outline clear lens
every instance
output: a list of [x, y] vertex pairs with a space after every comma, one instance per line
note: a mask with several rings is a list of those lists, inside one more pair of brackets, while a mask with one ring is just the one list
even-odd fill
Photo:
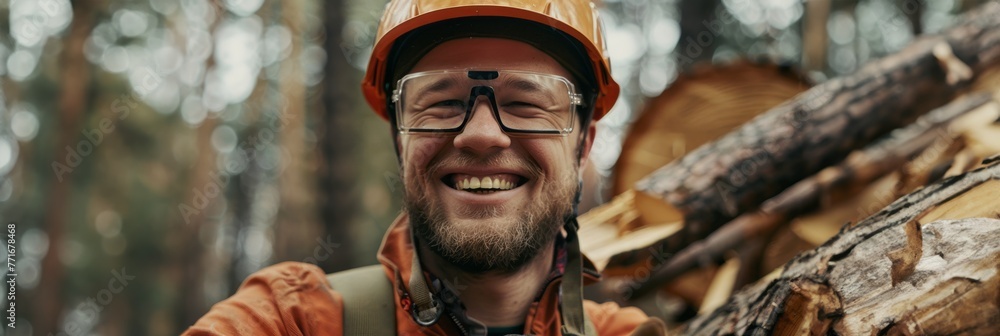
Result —
[[[519, 71], [492, 71], [465, 70], [461, 71], [436, 71], [416, 73], [405, 76], [398, 83], [393, 96], [397, 111], [397, 119], [402, 132], [459, 132], [473, 109], [472, 104], [488, 104], [508, 132], [551, 134], [567, 134], [572, 131], [575, 120], [575, 106], [580, 104], [581, 99], [570, 82], [565, 78], [553, 75]], [[487, 99], [477, 99], [484, 95]]]

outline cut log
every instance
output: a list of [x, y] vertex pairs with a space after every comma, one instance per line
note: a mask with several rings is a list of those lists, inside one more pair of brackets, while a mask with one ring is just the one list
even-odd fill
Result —
[[989, 166], [958, 176], [947, 178], [901, 198], [876, 214], [853, 226], [848, 226], [824, 245], [800, 255], [786, 265], [777, 279], [759, 282], [732, 296], [724, 306], [689, 323], [684, 333], [695, 335], [717, 334], [754, 335], [762, 334], [861, 335], [965, 334], [970, 335], [994, 335], [1000, 322], [1000, 246], [1000, 201], [1000, 159], [993, 158]]
[[[735, 248], [741, 243], [761, 236], [772, 231], [789, 220], [818, 208], [822, 197], [834, 193], [849, 193], [845, 190], [855, 190], [896, 169], [939, 139], [954, 137], [944, 130], [962, 116], [988, 103], [994, 104], [991, 94], [979, 93], [955, 101], [926, 115], [913, 124], [860, 151], [853, 153], [841, 164], [827, 168], [819, 173], [801, 181], [764, 203], [759, 211], [746, 213], [717, 229], [705, 239], [691, 244], [669, 259], [642, 283], [628, 284], [633, 290], [631, 300], [646, 294], [708, 260], [721, 259], [722, 254]], [[669, 243], [665, 240], [653, 245], [664, 245]], [[649, 249], [641, 249], [638, 253], [648, 253]]]
[[990, 2], [959, 21], [957, 25], [941, 34], [922, 37], [897, 53], [872, 63], [853, 75], [830, 80], [809, 90], [786, 103], [774, 108], [721, 139], [703, 146], [681, 159], [658, 170], [636, 184], [636, 189], [654, 196], [683, 216], [684, 228], [681, 234], [666, 247], [666, 251], [677, 251], [683, 244], [701, 239], [741, 213], [757, 208], [759, 204], [800, 180], [844, 159], [854, 149], [860, 148], [892, 130], [910, 123], [924, 113], [953, 99], [973, 75], [1000, 64], [1000, 3]]
[[613, 169], [613, 194], [618, 195], [632, 189], [634, 183], [652, 172], [704, 144], [720, 137], [755, 117], [806, 90], [811, 86], [803, 76], [790, 67], [741, 60], [728, 64], [701, 65], [682, 75], [658, 96], [650, 99], [628, 131], [622, 146], [622, 151]]
[[[632, 227], [638, 216], [636, 208], [635, 192], [631, 191], [622, 194], [606, 204], [591, 210], [579, 216], [581, 248], [599, 271], [604, 271], [609, 259], [614, 255], [631, 250], [638, 246], [647, 246], [653, 244], [664, 237], [668, 237], [681, 230], [681, 222], [665, 223], [658, 225], [645, 225], [635, 230], [622, 231], [622, 227]], [[615, 276], [623, 276], [626, 274], [616, 273], [613, 269], [604, 274]]]

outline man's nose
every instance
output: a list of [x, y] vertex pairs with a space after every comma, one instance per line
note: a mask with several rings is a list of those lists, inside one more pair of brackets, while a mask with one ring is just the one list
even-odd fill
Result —
[[454, 142], [455, 147], [461, 149], [483, 154], [509, 147], [511, 140], [509, 136], [503, 132], [498, 121], [495, 117], [489, 99], [483, 96], [479, 96], [475, 101], [470, 119], [461, 133], [455, 137]]

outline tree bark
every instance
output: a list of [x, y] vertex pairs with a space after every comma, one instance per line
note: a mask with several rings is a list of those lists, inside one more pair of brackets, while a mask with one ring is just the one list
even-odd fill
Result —
[[1000, 318], [1000, 267], [996, 262], [1000, 257], [1000, 207], [1000, 160], [993, 158], [986, 167], [941, 181], [901, 198], [881, 211], [853, 226], [847, 226], [835, 237], [819, 248], [801, 254], [787, 264], [778, 279], [757, 283], [732, 296], [726, 304], [713, 312], [699, 317], [687, 325], [684, 334], [724, 334], [729, 335], [794, 334], [829, 335], [993, 334]]
[[647, 101], [641, 113], [631, 126], [624, 140], [619, 158], [613, 168], [613, 191], [616, 196], [632, 188], [635, 182], [706, 143], [721, 137], [757, 116], [807, 90], [812, 85], [801, 73], [788, 67], [760, 61], [740, 60], [728, 64], [699, 67], [679, 76], [671, 85], [658, 96]]
[[929, 113], [914, 124], [896, 131], [891, 136], [881, 140], [863, 150], [853, 153], [842, 163], [825, 169], [819, 173], [802, 180], [762, 204], [760, 210], [743, 214], [722, 226], [704, 239], [686, 247], [667, 261], [644, 283], [631, 286], [635, 288], [634, 296], [642, 296], [700, 265], [701, 260], [722, 258], [723, 254], [752, 239], [758, 239], [794, 218], [819, 208], [823, 197], [832, 193], [856, 190], [901, 167], [910, 159], [932, 145], [937, 139], [948, 135], [944, 129], [961, 116], [993, 101], [989, 93], [980, 93], [959, 99]]
[[941, 34], [924, 37], [897, 53], [874, 62], [852, 75], [828, 81], [771, 110], [724, 137], [697, 149], [682, 159], [658, 170], [636, 184], [636, 189], [665, 202], [685, 223], [684, 231], [666, 249], [674, 251], [684, 243], [701, 239], [737, 215], [758, 207], [760, 203], [802, 179], [844, 159], [848, 153], [867, 144], [890, 131], [910, 123], [920, 115], [953, 99], [972, 75], [997, 64], [1000, 59], [1000, 4], [989, 3], [965, 17], [954, 27]]

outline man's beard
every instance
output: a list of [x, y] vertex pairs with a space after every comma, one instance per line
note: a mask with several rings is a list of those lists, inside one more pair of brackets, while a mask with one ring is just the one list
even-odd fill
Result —
[[[554, 174], [562, 176], [546, 176], [535, 163], [504, 156], [494, 156], [487, 158], [477, 158], [461, 152], [452, 157], [431, 163], [425, 174], [418, 176], [404, 176], [404, 200], [410, 223], [414, 230], [418, 243], [423, 244], [446, 261], [466, 272], [477, 274], [492, 272], [507, 274], [516, 272], [533, 260], [543, 249], [551, 244], [561, 229], [567, 216], [571, 214], [576, 184], [576, 174]], [[530, 172], [528, 177], [543, 185], [541, 197], [527, 201], [526, 209], [503, 209], [507, 204], [483, 209], [459, 209], [464, 218], [482, 219], [483, 224], [475, 227], [453, 223], [441, 199], [432, 195], [430, 186], [441, 181], [432, 180], [436, 170], [446, 165], [454, 167], [497, 167], [518, 164]], [[499, 218], [503, 213], [514, 218]]]

